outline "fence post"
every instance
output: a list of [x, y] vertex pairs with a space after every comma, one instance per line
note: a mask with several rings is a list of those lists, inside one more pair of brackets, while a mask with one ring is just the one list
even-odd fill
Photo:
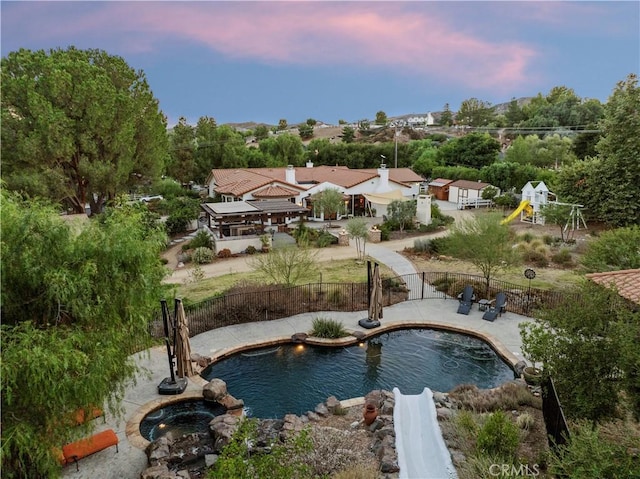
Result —
[[422, 275], [421, 293], [421, 299], [424, 299], [425, 281], [425, 272], [423, 271], [421, 275]]

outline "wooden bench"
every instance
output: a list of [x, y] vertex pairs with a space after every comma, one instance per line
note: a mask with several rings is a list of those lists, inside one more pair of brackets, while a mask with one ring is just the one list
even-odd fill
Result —
[[95, 434], [91, 436], [63, 446], [62, 451], [65, 464], [75, 462], [77, 470], [79, 470], [78, 464], [78, 460], [105, 449], [112, 446], [116, 446], [116, 452], [118, 452], [118, 438], [115, 432], [111, 429], [106, 430]]
[[79, 409], [74, 412], [74, 420], [77, 425], [81, 425], [96, 418], [101, 417], [103, 418], [104, 422], [106, 422], [105, 412], [100, 408], [96, 407], [92, 407], [88, 410], [84, 409]]

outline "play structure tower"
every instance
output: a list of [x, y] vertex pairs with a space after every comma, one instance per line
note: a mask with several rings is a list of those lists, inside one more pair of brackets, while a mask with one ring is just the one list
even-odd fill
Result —
[[[503, 224], [511, 221], [519, 215], [521, 222], [527, 222], [544, 225], [545, 219], [542, 210], [548, 205], [564, 206], [568, 207], [567, 221], [563, 230], [572, 232], [584, 226], [585, 230], [587, 227], [581, 212], [583, 205], [559, 202], [555, 200], [556, 195], [549, 190], [543, 181], [537, 182], [528, 182], [522, 189], [522, 201], [514, 212], [502, 221]], [[550, 200], [554, 197], [554, 201]]]

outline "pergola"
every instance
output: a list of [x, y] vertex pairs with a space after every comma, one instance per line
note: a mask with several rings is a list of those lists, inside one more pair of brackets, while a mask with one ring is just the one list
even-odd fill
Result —
[[202, 208], [206, 214], [208, 227], [213, 230], [217, 230], [221, 236], [241, 236], [257, 234], [263, 234], [265, 226], [271, 226], [286, 225], [289, 219], [308, 215], [308, 209], [283, 199], [275, 199], [273, 200], [254, 200], [201, 204]]

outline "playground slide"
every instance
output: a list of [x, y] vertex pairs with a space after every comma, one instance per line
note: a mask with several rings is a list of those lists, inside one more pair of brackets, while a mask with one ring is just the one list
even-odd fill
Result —
[[501, 221], [501, 224], [505, 224], [510, 222], [516, 218], [521, 212], [522, 211], [528, 208], [532, 208], [529, 205], [529, 200], [523, 200], [516, 209], [513, 213], [506, 218]]
[[433, 395], [429, 388], [425, 388], [420, 395], [403, 395], [398, 388], [394, 388], [395, 405], [393, 414], [400, 479], [457, 479], [457, 473], [452, 463], [450, 454], [445, 443], [438, 423]]

